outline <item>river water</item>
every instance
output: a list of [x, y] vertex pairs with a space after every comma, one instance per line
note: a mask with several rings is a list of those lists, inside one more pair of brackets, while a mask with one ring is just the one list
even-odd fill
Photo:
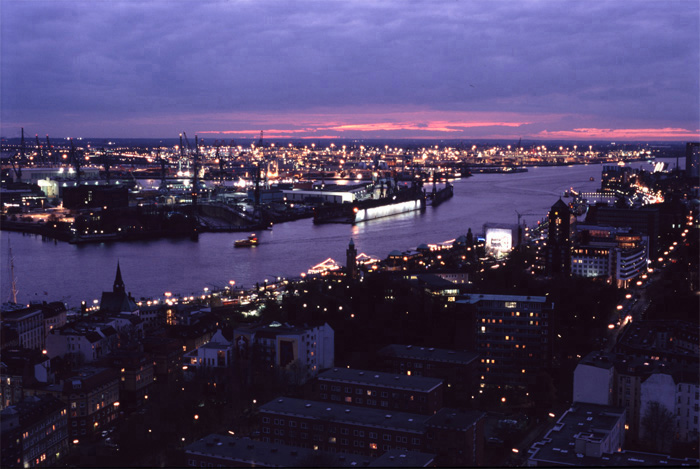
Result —
[[[272, 230], [259, 232], [260, 245], [254, 248], [233, 248], [233, 240], [245, 237], [245, 233], [202, 233], [197, 243], [186, 239], [79, 245], [44, 240], [39, 236], [5, 232], [0, 233], [1, 261], [1, 302], [8, 301], [10, 294], [9, 242], [12, 248], [19, 302], [62, 300], [72, 306], [99, 299], [102, 291], [111, 290], [116, 267], [119, 261], [126, 287], [136, 298], [160, 296], [167, 291], [185, 295], [202, 293], [204, 288], [222, 288], [231, 280], [244, 287], [278, 276], [295, 276], [330, 257], [344, 266], [346, 249], [352, 237], [358, 251], [383, 259], [393, 250], [406, 250], [424, 243], [439, 243], [466, 233], [470, 227], [475, 234], [481, 233], [485, 223], [517, 224], [517, 210], [528, 225], [532, 226], [543, 217], [561, 194], [570, 188], [580, 191], [594, 191], [599, 185], [602, 165], [579, 165], [564, 167], [535, 167], [524, 173], [506, 174], [478, 174], [454, 183], [454, 197], [438, 207], [361, 223], [356, 225], [336, 224], [314, 225], [310, 218], [276, 225]], [[632, 167], [653, 168], [649, 163], [633, 163]]]

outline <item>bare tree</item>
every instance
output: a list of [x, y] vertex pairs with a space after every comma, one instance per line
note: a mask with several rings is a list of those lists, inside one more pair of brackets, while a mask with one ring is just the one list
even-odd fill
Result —
[[671, 448], [674, 430], [673, 428], [674, 420], [674, 414], [658, 401], [650, 401], [646, 408], [641, 423], [644, 437], [642, 438], [658, 452], [668, 452]]

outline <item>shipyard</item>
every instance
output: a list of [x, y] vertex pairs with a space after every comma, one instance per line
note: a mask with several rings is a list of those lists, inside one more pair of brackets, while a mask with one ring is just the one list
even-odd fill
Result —
[[203, 467], [700, 467], [700, 4], [697, 0], [600, 2], [449, 0], [350, 2], [242, 0], [108, 2], [0, 0], [0, 468]]

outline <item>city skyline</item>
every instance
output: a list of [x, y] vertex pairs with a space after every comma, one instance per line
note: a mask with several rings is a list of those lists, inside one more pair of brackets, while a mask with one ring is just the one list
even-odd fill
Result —
[[296, 3], [292, 6], [270, 2], [150, 2], [146, 3], [30, 2], [2, 1], [1, 133], [6, 138], [18, 137], [22, 126], [28, 134], [94, 137], [173, 137], [183, 130], [209, 138], [249, 139], [264, 131], [267, 139], [365, 138], [490, 139], [686, 141], [699, 139], [700, 10], [697, 2], [602, 2], [573, 4], [562, 2], [413, 2], [408, 6], [400, 2]]

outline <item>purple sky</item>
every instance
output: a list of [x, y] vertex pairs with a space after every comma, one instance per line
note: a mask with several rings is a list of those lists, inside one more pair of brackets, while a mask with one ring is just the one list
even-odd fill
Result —
[[28, 135], [103, 137], [176, 137], [182, 131], [208, 138], [254, 138], [262, 129], [269, 138], [487, 138], [641, 140], [698, 140], [700, 133], [700, 7], [699, 0], [489, 1], [266, 1], [200, 1], [0, 0], [0, 132], [7, 137], [18, 137], [22, 126]]

